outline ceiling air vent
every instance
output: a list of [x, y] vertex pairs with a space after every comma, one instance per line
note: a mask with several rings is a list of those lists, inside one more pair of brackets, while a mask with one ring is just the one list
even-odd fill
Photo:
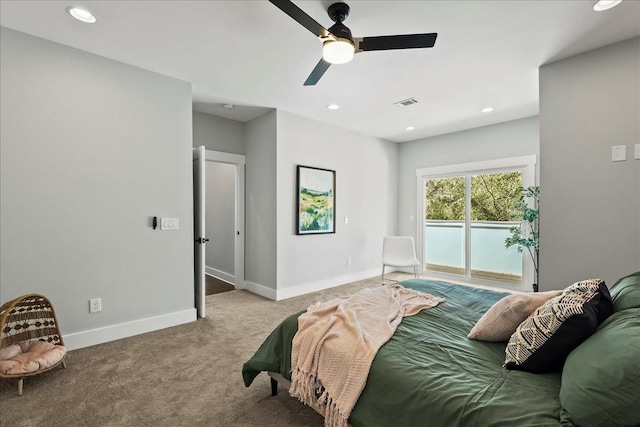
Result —
[[415, 98], [410, 98], [400, 101], [394, 103], [395, 106], [400, 107], [405, 107], [410, 105], [415, 104], [418, 102]]

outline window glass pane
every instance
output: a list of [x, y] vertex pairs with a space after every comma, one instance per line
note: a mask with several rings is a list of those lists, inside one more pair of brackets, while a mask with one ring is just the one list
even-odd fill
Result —
[[522, 219], [514, 207], [521, 193], [522, 177], [520, 172], [508, 172], [476, 175], [471, 177], [471, 277], [489, 280], [516, 283], [522, 283], [522, 256], [517, 251], [517, 247], [505, 248], [505, 239], [510, 236], [509, 228], [519, 225]]
[[425, 220], [425, 239], [426, 269], [431, 270], [465, 275], [465, 177], [451, 177], [451, 178], [431, 179], [426, 181]]

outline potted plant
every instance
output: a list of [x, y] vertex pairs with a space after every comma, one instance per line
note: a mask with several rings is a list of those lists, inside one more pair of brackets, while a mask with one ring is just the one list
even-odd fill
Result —
[[[534, 270], [534, 276], [533, 291], [538, 293], [538, 272], [539, 250], [539, 186], [531, 186], [526, 188], [522, 188], [520, 197], [514, 206], [514, 210], [518, 213], [518, 217], [522, 220], [522, 225], [509, 228], [511, 236], [505, 239], [505, 247], [517, 246], [518, 253], [522, 253], [525, 248], [528, 252], [533, 262]], [[529, 205], [528, 201], [533, 201], [533, 206]]]

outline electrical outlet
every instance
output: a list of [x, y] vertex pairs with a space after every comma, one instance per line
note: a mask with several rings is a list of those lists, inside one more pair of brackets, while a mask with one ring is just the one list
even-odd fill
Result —
[[351, 258], [347, 258], [347, 266], [351, 266]]
[[95, 298], [89, 300], [89, 311], [90, 313], [94, 313], [101, 312], [101, 298]]

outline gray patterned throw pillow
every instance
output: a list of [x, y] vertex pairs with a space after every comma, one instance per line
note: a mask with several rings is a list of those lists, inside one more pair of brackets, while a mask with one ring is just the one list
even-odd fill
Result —
[[551, 299], [537, 309], [521, 323], [512, 335], [506, 348], [505, 368], [541, 373], [561, 370], [565, 360], [569, 353], [588, 337], [595, 332], [599, 324], [613, 312], [613, 307], [608, 289], [602, 279], [590, 279], [573, 284], [564, 290], [561, 295]]

